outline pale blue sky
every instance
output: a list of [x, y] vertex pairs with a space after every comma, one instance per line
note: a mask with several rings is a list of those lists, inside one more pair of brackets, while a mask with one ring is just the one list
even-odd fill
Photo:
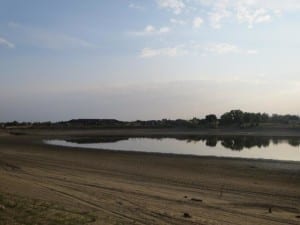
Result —
[[300, 0], [294, 0], [112, 0], [107, 1], [91, 0], [0, 0], [0, 121], [15, 120], [63, 120], [73, 118], [117, 118], [122, 120], [201, 117], [210, 112], [218, 114], [228, 110], [238, 108], [250, 111], [255, 111], [299, 114], [300, 108], [298, 101], [300, 97], [300, 68], [299, 64], [300, 52]]

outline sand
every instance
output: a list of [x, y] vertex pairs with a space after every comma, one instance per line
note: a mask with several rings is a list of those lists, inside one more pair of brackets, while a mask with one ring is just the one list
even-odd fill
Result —
[[[62, 207], [67, 213], [87, 213], [93, 216], [93, 220], [86, 219], [77, 224], [196, 224], [211, 225], [236, 224], [259, 225], [300, 224], [300, 163], [263, 160], [232, 159], [226, 158], [169, 155], [80, 149], [45, 145], [42, 140], [66, 136], [78, 136], [88, 133], [98, 135], [124, 134], [137, 135], [155, 135], [170, 134], [175, 135], [176, 131], [144, 131], [140, 130], [128, 131], [123, 130], [85, 131], [72, 131], [31, 131], [26, 135], [10, 135], [2, 133], [0, 137], [0, 193], [8, 198], [23, 198], [27, 201], [44, 202]], [[9, 215], [13, 215], [14, 208], [9, 208], [3, 204], [3, 210], [0, 203], [0, 224], [22, 224]], [[53, 209], [49, 206], [43, 225], [49, 217]], [[15, 215], [21, 210], [16, 208]], [[25, 217], [28, 221], [34, 217]]]

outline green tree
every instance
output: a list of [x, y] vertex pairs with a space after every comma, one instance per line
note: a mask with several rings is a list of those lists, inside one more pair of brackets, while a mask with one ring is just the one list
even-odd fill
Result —
[[216, 115], [214, 114], [208, 114], [210, 115], [206, 115], [205, 120], [207, 125], [212, 128], [217, 128], [218, 124], [218, 119]]
[[227, 112], [222, 115], [220, 119], [220, 123], [223, 125], [240, 125], [244, 123], [244, 113], [240, 110], [232, 110], [229, 112]]

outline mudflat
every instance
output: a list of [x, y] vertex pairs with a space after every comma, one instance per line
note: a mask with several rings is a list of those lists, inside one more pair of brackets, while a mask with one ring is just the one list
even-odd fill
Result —
[[[0, 224], [126, 224], [188, 224], [221, 225], [225, 224], [272, 225], [300, 224], [300, 163], [263, 160], [254, 160], [156, 154], [99, 150], [91, 150], [45, 145], [42, 140], [66, 136], [79, 136], [87, 133], [97, 135], [175, 135], [180, 133], [193, 134], [198, 131], [148, 131], [138, 130], [128, 131], [124, 130], [80, 131], [53, 131], [49, 130], [10, 134], [2, 132], [0, 138]], [[285, 134], [299, 136], [297, 132]], [[272, 135], [278, 134], [274, 131]]]

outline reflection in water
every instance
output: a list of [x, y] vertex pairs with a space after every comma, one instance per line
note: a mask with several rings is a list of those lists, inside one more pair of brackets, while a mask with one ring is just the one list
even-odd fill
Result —
[[139, 137], [115, 136], [111, 137], [105, 136], [100, 137], [94, 137], [72, 138], [65, 140], [49, 140], [45, 142], [49, 144], [80, 148], [113, 150], [124, 151], [132, 151], [158, 153], [179, 154], [205, 156], [232, 157], [258, 159], [287, 160], [296, 161], [300, 161], [300, 138], [266, 137], [244, 136], [171, 136], [155, 136], [149, 137], [137, 136]]
[[268, 147], [270, 144], [270, 138], [262, 137], [233, 137], [235, 138], [230, 137], [226, 137], [221, 139], [221, 144], [226, 148], [232, 149], [233, 150], [237, 150], [239, 151], [244, 149], [245, 148], [260, 147], [258, 148], [264, 147]]
[[272, 142], [275, 146], [281, 143], [287, 143], [291, 146], [296, 147], [300, 147], [300, 138], [295, 138], [273, 137], [251, 136], [180, 136], [172, 137], [162, 136], [144, 137], [138, 136], [140, 137], [115, 136], [104, 136], [102, 137], [92, 137], [76, 138], [65, 140], [68, 142], [79, 144], [113, 143], [127, 140], [136, 138], [140, 139], [141, 138], [149, 138], [159, 140], [166, 138], [171, 138], [182, 141], [186, 141], [188, 143], [192, 143], [203, 142], [207, 146], [212, 147], [216, 147], [219, 143], [225, 148], [230, 149], [236, 151], [240, 151], [244, 149], [250, 149], [254, 147], [263, 148], [267, 148]]

